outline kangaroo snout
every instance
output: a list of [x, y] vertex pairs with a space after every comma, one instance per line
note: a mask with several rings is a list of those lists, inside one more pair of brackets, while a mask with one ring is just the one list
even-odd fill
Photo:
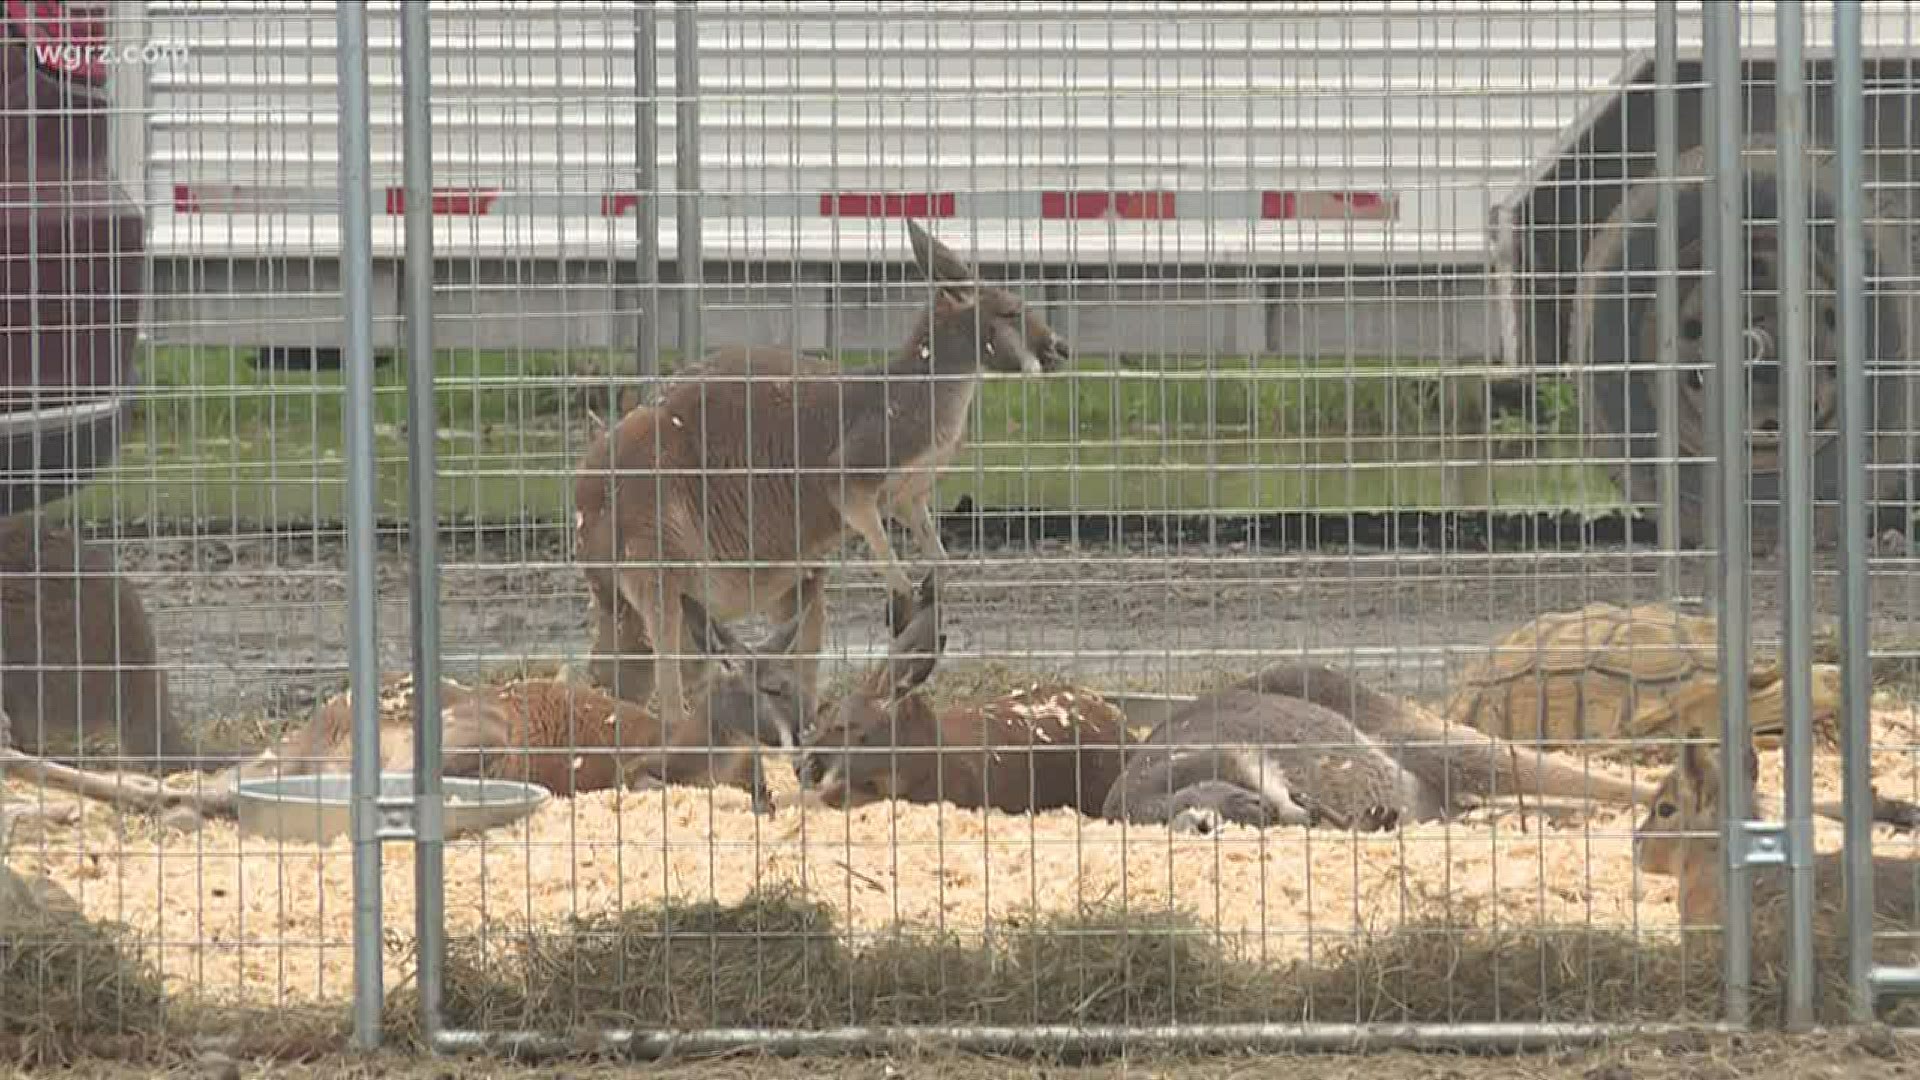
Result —
[[798, 778], [802, 786], [810, 788], [819, 786], [825, 779], [830, 769], [820, 753], [810, 751], [802, 754], [797, 771]]

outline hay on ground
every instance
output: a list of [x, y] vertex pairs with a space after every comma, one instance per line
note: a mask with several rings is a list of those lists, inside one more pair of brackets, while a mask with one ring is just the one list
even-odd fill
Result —
[[[828, 1009], [836, 1022], [947, 1010], [934, 1018], [1020, 1020], [1071, 1006], [1084, 1015], [1193, 1019], [1207, 998], [1262, 1018], [1351, 1020], [1399, 1010], [1465, 1019], [1522, 1007], [1607, 1020], [1636, 1000], [1663, 1003], [1652, 1015], [1673, 1016], [1649, 980], [1695, 968], [1659, 958], [1676, 921], [1671, 879], [1638, 875], [1631, 859], [1631, 810], [1602, 808], [1582, 822], [1556, 825], [1529, 811], [1369, 835], [1295, 829], [1229, 830], [1219, 838], [1177, 838], [1163, 829], [1098, 822], [1064, 810], [1027, 817], [888, 803], [843, 812], [787, 806], [772, 818], [755, 817], [743, 791], [682, 788], [554, 800], [527, 821], [448, 845], [447, 918], [466, 970], [539, 988], [522, 1012], [585, 999], [589, 984], [622, 987], [634, 1009], [747, 1023], [767, 1013], [798, 1022]], [[345, 837], [320, 848], [251, 838], [216, 820], [193, 834], [166, 833], [153, 821], [90, 805], [79, 826], [14, 845], [8, 864], [62, 881], [89, 919], [126, 923], [169, 990], [205, 1002], [277, 1007], [344, 1004], [351, 990], [351, 847]], [[413, 848], [384, 847], [383, 901], [390, 988], [407, 986], [415, 905]], [[628, 954], [617, 978], [577, 948], [581, 934], [611, 940], [649, 919], [667, 919], [673, 934], [654, 936], [680, 959]], [[1252, 992], [1173, 939], [1215, 948], [1314, 991], [1313, 1002]], [[1904, 753], [1876, 754], [1880, 791], [1905, 798], [1920, 792], [1920, 774]], [[719, 1008], [727, 966], [696, 966], [723, 941], [742, 974], [733, 1013]], [[1163, 969], [1182, 991], [1127, 1004], [1128, 978]], [[780, 922], [757, 896], [798, 896], [821, 914]], [[1877, 744], [1912, 743], [1908, 715], [1877, 714]], [[1162, 933], [1147, 960], [1133, 953], [1162, 919], [1205, 930]], [[1838, 760], [1816, 762], [1816, 788], [1838, 795]], [[782, 936], [811, 935], [796, 959], [768, 958]], [[1761, 789], [1779, 793], [1778, 753], [1763, 754]], [[722, 934], [711, 921], [743, 902], [745, 922]], [[1838, 847], [1838, 823], [1816, 823], [1821, 849]], [[1463, 972], [1490, 980], [1486, 995], [1463, 988]], [[790, 771], [770, 768], [780, 795], [794, 788]], [[1538, 932], [1552, 941], [1527, 947], [1515, 936]], [[796, 1005], [796, 986], [823, 1004]]]
[[[1259, 1021], [1344, 1023], [1707, 1022], [1723, 1017], [1722, 952], [1713, 936], [1572, 925], [1490, 929], [1464, 904], [1419, 903], [1417, 918], [1387, 931], [1336, 942], [1318, 960], [1272, 965], [1186, 914], [1129, 915], [1111, 905], [1015, 923], [981, 940], [920, 928], [881, 935], [855, 952], [835, 931], [829, 906], [778, 885], [731, 904], [667, 905], [578, 920], [564, 931], [523, 939], [509, 949], [473, 936], [452, 941], [443, 1003], [447, 1022], [467, 1029], [566, 1032], [638, 1025], [676, 1029], [826, 1026], [1229, 1023]], [[1782, 955], [1784, 907], [1770, 902], [1756, 908], [1757, 958], [1750, 994], [1761, 1025], [1784, 1020], [1785, 971], [1769, 958]], [[1845, 937], [1825, 921], [1817, 926], [1818, 1022], [1846, 1021]], [[413, 1038], [415, 999], [405, 992], [392, 1000], [390, 1030]], [[1884, 1019], [1906, 1025], [1920, 1017], [1920, 1004], [1901, 1003]]]
[[0, 1036], [29, 1048], [29, 1054], [55, 1054], [89, 1038], [155, 1030], [161, 1018], [165, 1002], [160, 980], [135, 947], [129, 947], [120, 928], [92, 923], [59, 885], [42, 877], [24, 876], [0, 865]]

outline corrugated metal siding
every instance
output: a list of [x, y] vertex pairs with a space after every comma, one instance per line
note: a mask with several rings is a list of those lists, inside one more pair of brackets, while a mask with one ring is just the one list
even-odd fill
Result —
[[[822, 192], [957, 191], [964, 206], [945, 227], [982, 261], [1032, 263], [1460, 263], [1485, 259], [1489, 212], [1590, 100], [1607, 92], [1634, 50], [1652, 46], [1654, 4], [1549, 2], [1038, 3], [701, 3], [702, 249], [714, 261], [894, 261], [906, 255], [898, 222], [821, 217]], [[633, 3], [470, 2], [434, 4], [436, 183], [501, 191], [489, 216], [444, 218], [439, 249], [450, 257], [631, 258], [636, 221], [599, 215], [600, 197], [634, 188]], [[185, 58], [150, 70], [147, 190], [156, 252], [175, 255], [333, 256], [336, 117], [333, 4], [147, 0], [148, 39], [184, 47]], [[376, 186], [400, 183], [397, 4], [371, 3]], [[1170, 221], [1040, 221], [1043, 189], [1177, 190], [1181, 209]], [[1392, 220], [1258, 221], [1261, 192], [1388, 191], [1398, 199]], [[672, 185], [675, 117], [670, 99], [659, 105], [661, 184]], [[661, 95], [672, 95], [672, 6], [659, 4]], [[179, 213], [175, 187], [241, 200]], [[399, 252], [399, 219], [376, 222], [377, 250]], [[671, 205], [663, 206], [661, 251], [675, 251]]]

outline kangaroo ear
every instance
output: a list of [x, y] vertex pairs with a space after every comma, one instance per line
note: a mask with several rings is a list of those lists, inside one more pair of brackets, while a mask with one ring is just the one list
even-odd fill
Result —
[[1694, 794], [1694, 802], [1698, 804], [1718, 797], [1719, 779], [1719, 769], [1715, 759], [1716, 747], [1697, 743], [1688, 743], [1682, 747], [1678, 765], [1687, 781], [1688, 787]]
[[930, 613], [936, 620], [937, 569], [930, 569], [911, 595], [888, 590], [888, 625], [890, 634], [896, 638], [904, 637], [908, 627], [917, 616]]
[[945, 304], [955, 308], [969, 308], [978, 300], [978, 289], [972, 285], [951, 285], [941, 287], [936, 290], [939, 299]]
[[903, 633], [892, 642], [888, 663], [892, 678], [892, 698], [899, 699], [925, 683], [935, 670], [946, 643], [947, 635], [939, 632], [933, 609], [926, 609], [917, 614]]
[[[713, 619], [707, 609], [689, 594], [682, 593], [683, 623], [694, 650], [721, 658], [727, 656], [738, 657], [751, 652], [723, 622]], [[735, 660], [722, 659], [727, 664]]]
[[929, 281], [944, 282], [966, 286], [970, 294], [977, 277], [975, 271], [938, 240], [934, 239], [916, 222], [909, 220], [906, 224], [916, 263]]
[[916, 609], [912, 618], [890, 644], [889, 653], [896, 655], [908, 655], [939, 652], [944, 647], [945, 635], [940, 629], [939, 613], [936, 606], [929, 606]]
[[782, 654], [790, 652], [794, 645], [801, 627], [810, 613], [811, 604], [803, 604], [794, 617], [773, 630], [761, 641], [753, 647], [752, 651], [757, 654], [766, 655]]
[[889, 590], [887, 600], [887, 623], [890, 635], [897, 639], [903, 637], [921, 607], [912, 595]]
[[934, 655], [923, 655], [900, 661], [890, 661], [893, 677], [891, 698], [897, 700], [904, 697], [925, 683], [937, 666], [938, 657]]

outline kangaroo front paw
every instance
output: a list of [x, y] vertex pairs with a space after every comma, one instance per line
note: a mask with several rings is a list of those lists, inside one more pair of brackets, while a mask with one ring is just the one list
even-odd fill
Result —
[[775, 814], [776, 806], [771, 791], [766, 789], [756, 789], [753, 793], [751, 799], [751, 808], [754, 815], [769, 816]]
[[1184, 809], [1173, 815], [1168, 824], [1170, 831], [1176, 834], [1205, 836], [1217, 834], [1224, 824], [1224, 819], [1218, 811], [1209, 806], [1197, 806]]
[[1376, 804], [1364, 811], [1358, 818], [1357, 827], [1359, 831], [1391, 831], [1399, 826], [1401, 818], [1401, 808]]

